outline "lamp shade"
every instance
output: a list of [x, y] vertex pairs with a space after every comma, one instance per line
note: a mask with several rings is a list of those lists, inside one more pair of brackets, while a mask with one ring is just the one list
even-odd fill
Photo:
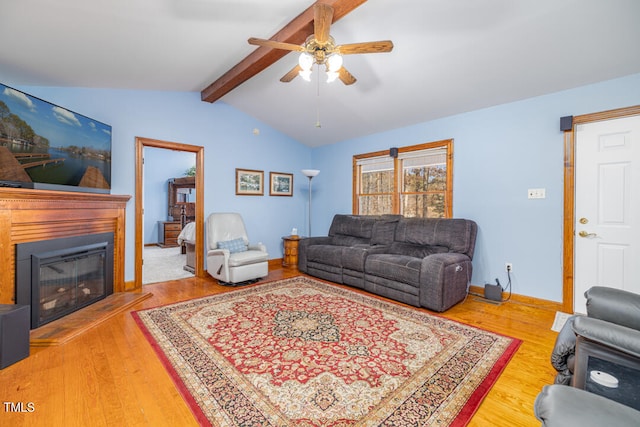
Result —
[[301, 172], [306, 176], [309, 178], [312, 178], [316, 176], [320, 173], [320, 170], [308, 169], [303, 169]]

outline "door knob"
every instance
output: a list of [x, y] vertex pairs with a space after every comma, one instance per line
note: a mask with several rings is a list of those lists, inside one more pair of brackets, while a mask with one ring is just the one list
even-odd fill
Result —
[[587, 238], [595, 237], [598, 235], [595, 233], [590, 233], [586, 231], [583, 230], [578, 233], [580, 237]]

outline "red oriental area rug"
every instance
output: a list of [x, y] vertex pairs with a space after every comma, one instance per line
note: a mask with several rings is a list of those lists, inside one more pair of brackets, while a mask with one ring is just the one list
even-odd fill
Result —
[[171, 375], [201, 424], [220, 426], [405, 426], [457, 426], [466, 424], [519, 346], [521, 341], [428, 314], [421, 310], [385, 301], [305, 277], [298, 277], [132, 313]]

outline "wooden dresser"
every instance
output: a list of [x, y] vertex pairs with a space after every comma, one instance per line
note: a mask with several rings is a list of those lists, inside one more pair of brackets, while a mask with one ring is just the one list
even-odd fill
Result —
[[177, 239], [181, 231], [181, 223], [178, 221], [159, 221], [158, 242], [158, 246], [163, 247], [174, 247], [178, 246]]

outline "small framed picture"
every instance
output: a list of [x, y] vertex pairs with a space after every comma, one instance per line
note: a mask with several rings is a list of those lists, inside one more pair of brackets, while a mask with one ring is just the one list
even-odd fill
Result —
[[293, 174], [277, 172], [270, 172], [270, 196], [293, 196]]
[[243, 169], [236, 168], [236, 195], [264, 195], [264, 187], [263, 183], [264, 179], [264, 171]]

